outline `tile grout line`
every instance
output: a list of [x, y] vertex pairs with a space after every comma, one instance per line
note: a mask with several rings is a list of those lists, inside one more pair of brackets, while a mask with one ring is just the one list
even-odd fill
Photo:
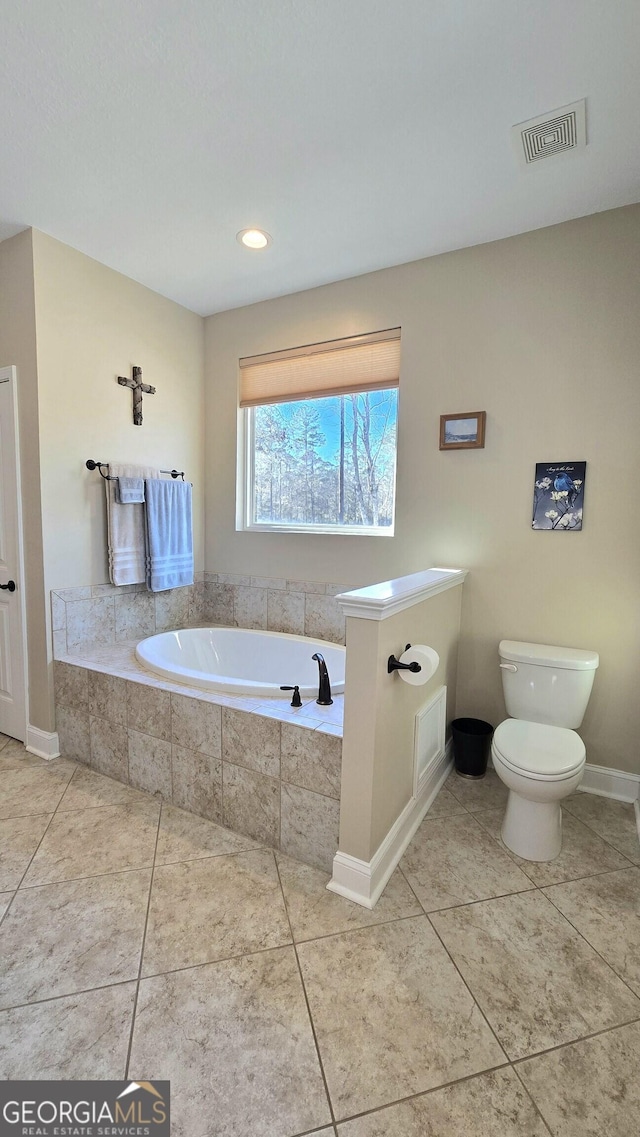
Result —
[[332, 1123], [334, 1130], [337, 1134], [335, 1112], [333, 1106], [321, 1054], [314, 1021], [304, 980], [299, 958], [285, 893], [282, 883], [277, 857], [274, 852], [274, 862], [291, 936], [292, 944], [308, 1017], [313, 1039]]
[[[566, 811], [573, 820], [577, 821], [602, 841], [609, 848], [620, 857], [627, 861], [631, 867], [635, 863], [610, 842], [584, 821], [569, 810]], [[523, 858], [517, 859], [517, 854], [514, 854], [499, 838], [495, 838], [479, 821], [479, 823], [484, 830], [494, 841], [513, 861], [527, 876], [529, 875], [522, 863]], [[494, 812], [497, 807], [492, 808], [471, 813], [477, 820], [477, 815], [483, 813]], [[592, 873], [586, 874], [586, 876], [599, 875], [604, 872], [613, 871], [617, 870], [605, 869]], [[584, 879], [587, 877], [578, 877], [552, 883], [567, 883], [571, 880], [576, 879]], [[551, 884], [539, 885], [534, 883], [536, 887], [551, 887]], [[619, 868], [624, 868], [627, 866], [623, 865]]]
[[[507, 1070], [512, 1066], [508, 1060], [504, 1063], [442, 1083], [425, 1090], [399, 1098], [373, 1108], [339, 1118], [335, 1124], [340, 1125], [349, 1123], [364, 1117], [369, 1117], [417, 1099], [429, 1096], [457, 1085], [469, 1082], [500, 1070]], [[460, 1137], [456, 1133], [450, 1137]]]
[[[483, 1011], [461, 973], [434, 925], [430, 919], [430, 924], [445, 950], [449, 956], [453, 965], [457, 970], [475, 1002], [481, 1012], [500, 1047], [507, 1057], [507, 1064], [514, 1072], [523, 1086], [535, 1109], [547, 1129], [551, 1133], [550, 1129], [535, 1100], [520, 1076], [516, 1068], [517, 1064], [553, 1051], [563, 1049], [567, 1046], [575, 1043], [584, 1041], [589, 1038], [598, 1036], [607, 1033], [634, 1022], [640, 1021], [640, 1015], [623, 1023], [614, 1024], [601, 1030], [585, 1036], [570, 1040], [523, 1057], [519, 1059], [511, 1059], [500, 1041]], [[535, 891], [541, 891], [539, 888]]]
[[[58, 811], [61, 802], [75, 776], [78, 767], [77, 763], [71, 775], [63, 790], [57, 805], [53, 811], [42, 835], [15, 889], [7, 907], [0, 920], [1, 926], [12, 907], [19, 890], [21, 890], [23, 882], [40, 847]], [[31, 814], [23, 816], [38, 816], [41, 814]], [[5, 820], [13, 820], [13, 818], [6, 818]]]
[[[589, 821], [585, 820], [572, 812], [571, 807], [566, 805], [563, 807], [569, 814], [569, 815], [582, 824], [603, 841], [607, 845], [621, 856], [628, 860], [632, 864], [636, 864], [630, 858], [613, 844], [611, 840], [603, 836], [597, 831]], [[614, 801], [621, 805], [634, 803], [623, 802], [618, 799], [608, 798], [603, 799], [607, 801]], [[594, 796], [599, 800], [604, 795], [595, 795], [587, 794], [588, 797]]]
[[546, 1055], [563, 1050], [570, 1046], [574, 1046], [616, 1031], [635, 1024], [640, 1024], [640, 1010], [637, 1015], [618, 1024], [614, 1024], [541, 1050], [509, 1060], [514, 1069], [528, 1061], [537, 1059]]
[[136, 982], [135, 978], [130, 979], [120, 979], [110, 983], [105, 983], [90, 987], [61, 993], [62, 994], [49, 995], [45, 997], [15, 1004], [8, 1005], [0, 1008], [0, 1017], [7, 1012], [59, 1001], [63, 999], [80, 997], [98, 991], [109, 990], [113, 988], [126, 986]]
[[[574, 1039], [567, 1040], [552, 1047], [548, 1047], [538, 1051], [536, 1051], [529, 1055], [523, 1056], [522, 1058], [508, 1059], [509, 1065], [513, 1066], [516, 1063], [521, 1062], [540, 1055], [564, 1048], [565, 1046], [580, 1042], [592, 1037], [595, 1037], [601, 1034], [608, 1033], [621, 1027], [640, 1020], [640, 1008], [639, 1014], [621, 1023], [616, 1023], [585, 1035], [581, 1035]], [[640, 999], [636, 992], [632, 989], [613, 967], [590, 943], [586, 938], [565, 915], [556, 904], [552, 904], [555, 909], [567, 922], [586, 944], [600, 959], [608, 969], [612, 971], [614, 975], [618, 978], [636, 999], [640, 1003]], [[539, 892], [545, 899], [550, 900], [543, 891], [541, 887], [536, 886], [532, 889], [528, 890], [524, 890], [520, 893], [513, 893], [500, 897], [490, 897], [483, 900], [471, 902], [469, 905], [459, 905], [454, 907], [467, 907], [473, 904], [477, 904], [489, 902], [495, 899], [504, 899], [508, 896], [513, 895], [521, 895], [533, 891]], [[450, 956], [452, 962], [458, 971], [473, 997], [475, 998], [469, 987], [443, 941], [442, 940], [438, 931], [433, 924], [430, 918], [430, 913], [425, 912], [431, 926], [442, 943], [445, 950]], [[453, 909], [447, 909], [443, 910], [438, 910], [434, 911], [433, 915], [437, 915], [442, 911], [449, 911]], [[504, 1048], [496, 1036], [497, 1041], [504, 1051]], [[605, 873], [597, 875], [606, 875]], [[574, 882], [565, 882], [569, 884]], [[622, 871], [620, 870], [612, 870], [615, 871]], [[553, 887], [551, 886], [543, 886], [546, 887]], [[491, 1026], [490, 1022], [488, 1025]]]
[[164, 802], [161, 799], [157, 825], [156, 838], [153, 855], [146, 912], [140, 951], [140, 957], [132, 1013], [130, 1033], [124, 1069], [124, 1076], [127, 1077], [130, 1063], [136, 1019], [140, 986], [143, 964], [144, 954], [151, 902], [155, 870], [155, 864]]
[[[472, 1000], [473, 1004], [479, 1011], [488, 1028], [495, 1040], [499, 1048], [504, 1055], [507, 1063], [510, 1061], [506, 1051], [483, 1010], [472, 991], [434, 925], [428, 914], [423, 910], [424, 914], [429, 926], [433, 931]], [[421, 907], [420, 901], [409, 880], [406, 881]]]
[[406, 915], [398, 916], [392, 916], [387, 919], [359, 926], [346, 927], [334, 932], [326, 932], [316, 936], [311, 937], [307, 939], [301, 938], [294, 939], [294, 943], [301, 945], [321, 941], [343, 935], [354, 934], [367, 931], [373, 928], [379, 928], [388, 926], [394, 923], [398, 923], [427, 916], [423, 909], [422, 911]]
[[550, 1137], [555, 1137], [541, 1110], [531, 1092], [515, 1067], [513, 1063], [510, 1063], [510, 1068], [519, 1082], [530, 1101], [536, 1113], [541, 1120], [543, 1125], [550, 1135]]
[[636, 1000], [640, 1003], [640, 998], [627, 981], [590, 941], [587, 937], [560, 908], [551, 897], [547, 896], [542, 889], [539, 889], [542, 895], [552, 904], [554, 908], [567, 922], [572, 929], [579, 935], [582, 940], [598, 957], [604, 964], [623, 984]]

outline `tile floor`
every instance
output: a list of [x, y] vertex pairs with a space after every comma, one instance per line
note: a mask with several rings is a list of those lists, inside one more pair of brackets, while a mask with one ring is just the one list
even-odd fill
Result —
[[638, 1130], [640, 1107], [640, 850], [632, 807], [580, 793], [567, 800], [563, 855], [548, 866], [522, 862], [503, 849], [498, 831], [505, 790], [492, 772], [476, 785], [450, 775], [373, 913], [326, 892], [323, 873], [64, 759], [46, 764], [0, 736], [0, 911], [0, 1078], [170, 1078], [174, 1137], [515, 1137], [627, 1137]]

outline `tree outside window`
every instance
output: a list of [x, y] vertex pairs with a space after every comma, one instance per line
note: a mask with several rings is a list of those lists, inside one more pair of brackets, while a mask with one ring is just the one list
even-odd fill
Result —
[[397, 391], [395, 387], [323, 398], [315, 398], [252, 407], [247, 411], [252, 417], [252, 474], [253, 499], [249, 504], [250, 524], [314, 528], [343, 528], [392, 532], [394, 516], [397, 412]]

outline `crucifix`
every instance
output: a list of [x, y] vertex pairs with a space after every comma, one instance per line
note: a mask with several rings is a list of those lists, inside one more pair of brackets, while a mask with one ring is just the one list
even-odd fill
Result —
[[117, 380], [120, 385], [131, 388], [133, 392], [133, 421], [134, 425], [141, 426], [143, 421], [142, 412], [142, 398], [143, 392], [147, 394], [156, 394], [156, 388], [142, 382], [142, 367], [132, 366], [133, 378], [130, 379], [118, 376]]

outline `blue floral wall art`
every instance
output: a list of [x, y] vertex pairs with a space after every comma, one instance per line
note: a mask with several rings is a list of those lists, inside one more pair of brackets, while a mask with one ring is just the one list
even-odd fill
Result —
[[569, 531], [578, 531], [582, 529], [584, 496], [586, 469], [586, 462], [536, 463], [533, 503], [532, 528], [536, 530]]

